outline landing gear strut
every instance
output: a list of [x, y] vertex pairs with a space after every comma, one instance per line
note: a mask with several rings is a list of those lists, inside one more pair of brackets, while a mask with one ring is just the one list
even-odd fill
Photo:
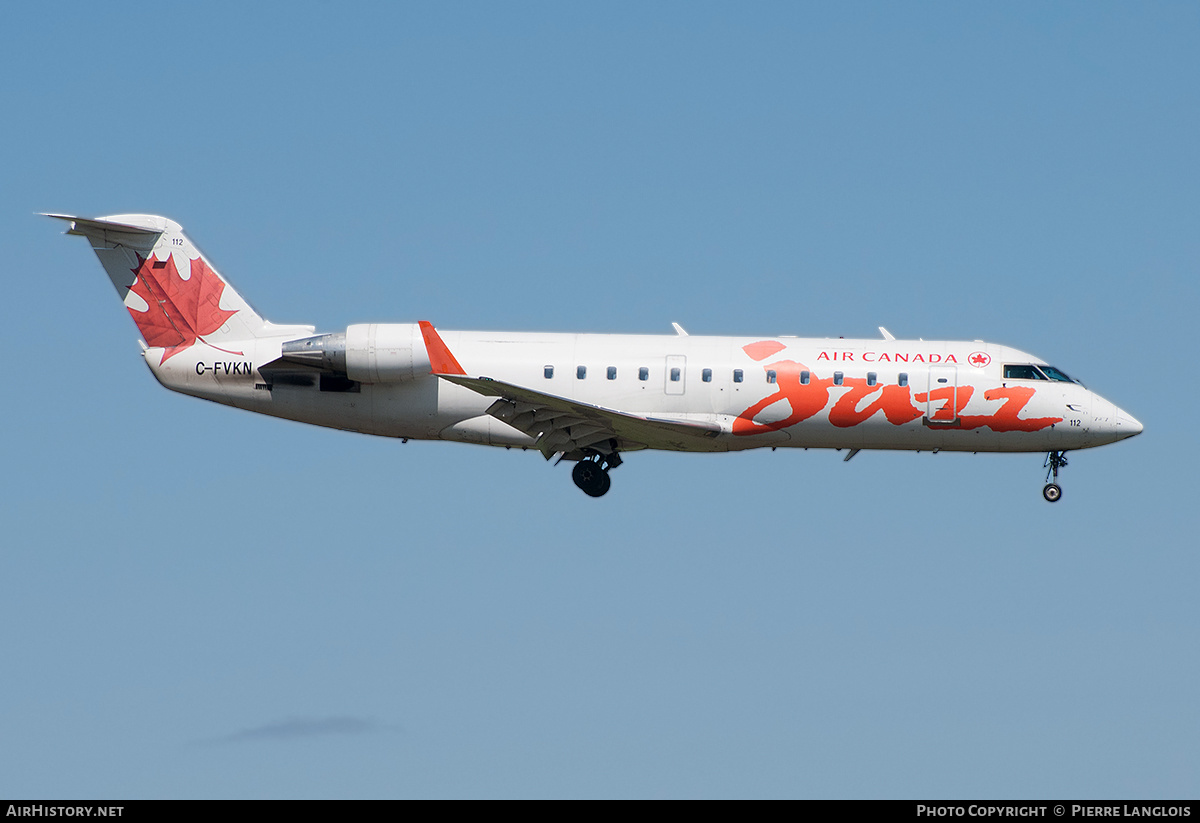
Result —
[[[1067, 460], [1065, 456], [1065, 451], [1052, 451], [1047, 454], [1045, 465], [1047, 469], [1047, 483], [1043, 489], [1043, 496], [1049, 503], [1057, 502], [1062, 496], [1062, 489], [1057, 483], [1059, 469], [1067, 466]], [[1049, 482], [1052, 476], [1054, 482]]]
[[586, 457], [578, 462], [572, 470], [572, 478], [576, 485], [586, 494], [592, 497], [601, 497], [608, 491], [611, 485], [609, 470], [618, 466], [622, 461], [614, 447], [610, 454], [606, 455], [593, 451]]

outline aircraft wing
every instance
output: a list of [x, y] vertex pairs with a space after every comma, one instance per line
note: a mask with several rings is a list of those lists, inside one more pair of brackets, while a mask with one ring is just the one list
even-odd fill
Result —
[[674, 450], [713, 450], [705, 444], [718, 436], [723, 429], [716, 423], [660, 419], [640, 416], [562, 398], [490, 378], [441, 373], [437, 376], [486, 396], [499, 398], [486, 410], [488, 414], [536, 438], [538, 447], [547, 459], [558, 452], [572, 457], [588, 448], [607, 455], [613, 451], [614, 441], [623, 449], [651, 448]]

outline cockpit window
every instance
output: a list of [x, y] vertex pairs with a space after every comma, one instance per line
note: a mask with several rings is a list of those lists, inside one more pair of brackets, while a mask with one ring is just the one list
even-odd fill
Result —
[[1039, 369], [1052, 380], [1066, 382], [1077, 382], [1060, 370], [1054, 367], [1046, 365], [1042, 365]]
[[1009, 379], [1038, 380], [1047, 380], [1063, 382], [1079, 383], [1057, 368], [1045, 365], [1020, 364], [1022, 365], [1006, 364], [1004, 368], [1004, 378]]
[[1038, 380], [1046, 380], [1047, 378], [1040, 372], [1036, 366], [1030, 365], [1016, 365], [1008, 364], [1004, 366], [1004, 378], [1009, 379]]

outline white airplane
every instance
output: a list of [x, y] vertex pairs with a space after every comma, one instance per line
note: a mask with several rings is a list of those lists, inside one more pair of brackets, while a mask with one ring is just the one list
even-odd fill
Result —
[[70, 223], [68, 234], [87, 236], [142, 335], [143, 358], [158, 381], [168, 389], [239, 408], [318, 425], [390, 437], [441, 440], [538, 450], [548, 459], [575, 461], [573, 480], [586, 494], [598, 498], [610, 489], [609, 471], [622, 463], [622, 454], [643, 449], [716, 452], [768, 447], [845, 448], [847, 461], [864, 449], [994, 452], [1047, 452], [1045, 500], [1061, 499], [1058, 475], [1067, 451], [1111, 443], [1141, 433], [1142, 423], [1056, 368], [1018, 349], [982, 342], [898, 340], [881, 327], [882, 339], [823, 339], [690, 336], [676, 323], [674, 335], [616, 335], [437, 331], [430, 323], [354, 324], [343, 331], [317, 335], [313, 326], [273, 324], [261, 318], [210, 264], [173, 220], [149, 215], [119, 215], [93, 219], [51, 214]]

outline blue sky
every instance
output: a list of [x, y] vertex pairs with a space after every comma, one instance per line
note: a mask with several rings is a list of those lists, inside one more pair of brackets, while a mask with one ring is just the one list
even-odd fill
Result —
[[[827, 797], [1194, 797], [1200, 792], [1195, 383], [1191, 376], [1200, 263], [1197, 138], [1200, 133], [1200, 11], [1195, 4], [313, 4], [55, 4], [9, 8], [0, 89], [6, 113], [0, 186], [10, 299], [1, 318], [13, 351], [5, 380], [0, 575], [0, 797], [776, 796]], [[250, 415], [163, 391], [139, 361], [135, 330], [89, 248], [38, 212], [165, 214], [180, 222], [222, 272], [267, 318], [336, 330], [351, 322], [431, 320], [442, 328], [667, 333], [673, 320], [697, 334], [874, 336], [879, 324], [904, 337], [994, 340], [1041, 355], [1140, 418], [1147, 430], [1134, 441], [1072, 454], [1060, 504], [1043, 503], [1041, 455], [863, 454], [847, 465], [833, 451], [630, 455], [605, 499], [590, 500], [538, 456], [469, 446], [374, 439]]]

